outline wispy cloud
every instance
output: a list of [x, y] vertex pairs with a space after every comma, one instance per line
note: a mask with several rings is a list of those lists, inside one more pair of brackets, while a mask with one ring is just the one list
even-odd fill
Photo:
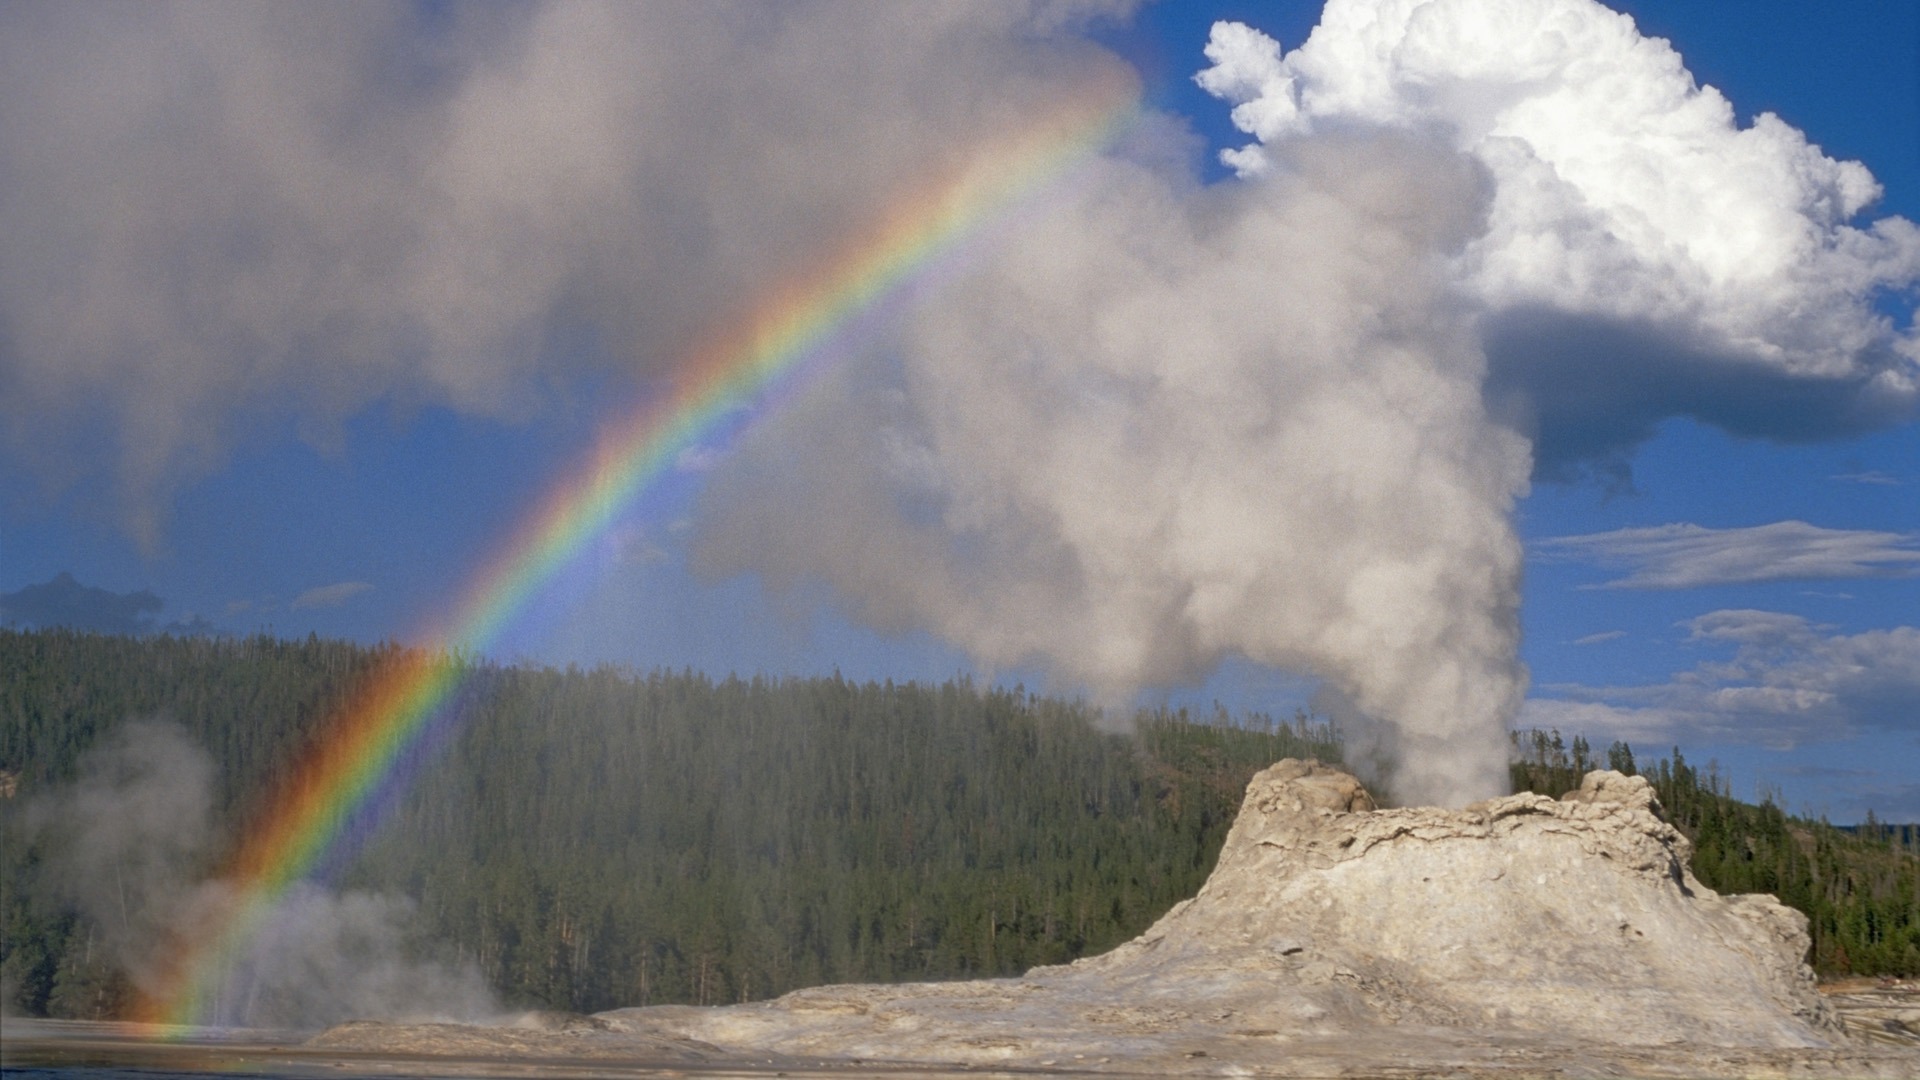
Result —
[[1904, 626], [1843, 636], [1797, 615], [1751, 610], [1720, 610], [1686, 622], [1689, 645], [1722, 653], [1654, 685], [1605, 687], [1562, 684], [1549, 688], [1553, 696], [1528, 700], [1519, 723], [1643, 741], [1711, 739], [1755, 743], [1783, 750], [1805, 741], [1848, 736], [1865, 727], [1920, 733], [1920, 713], [1912, 705], [1920, 696], [1920, 629]]
[[1591, 645], [1619, 639], [1627, 636], [1627, 632], [1622, 630], [1612, 630], [1591, 634], [1575, 639], [1572, 643], [1576, 645]]
[[1853, 483], [1883, 486], [1902, 486], [1902, 481], [1898, 478], [1887, 473], [1875, 470], [1835, 475], [1830, 479]]
[[299, 594], [290, 604], [292, 610], [315, 608], [337, 607], [353, 597], [372, 588], [371, 584], [361, 581], [347, 581], [311, 588]]
[[1769, 770], [1778, 774], [1806, 779], [1856, 781], [1871, 779], [1878, 774], [1873, 770], [1861, 768], [1846, 768], [1814, 764], [1791, 764]]
[[1800, 788], [1806, 793], [1794, 802], [1792, 809], [1811, 815], [1824, 815], [1841, 822], [1863, 820], [1869, 811], [1883, 822], [1920, 822], [1920, 783], [1896, 771], [1892, 776], [1883, 770], [1868, 768], [1844, 768], [1819, 765], [1791, 764], [1767, 767], [1762, 776], [1791, 777], [1801, 781]]
[[697, 444], [686, 448], [676, 456], [674, 468], [681, 473], [702, 473], [710, 471], [724, 459], [725, 453], [721, 448], [704, 444]]
[[1863, 811], [1872, 811], [1881, 822], [1920, 822], [1920, 783], [1909, 782], [1885, 782], [1868, 788], [1848, 787], [1836, 792], [1844, 797], [1835, 813], [1841, 820], [1852, 820], [1864, 817]]
[[614, 530], [608, 537], [608, 549], [613, 563], [631, 566], [651, 566], [664, 564], [672, 560], [672, 553], [654, 539], [646, 528], [635, 525]]
[[1827, 529], [1796, 520], [1743, 528], [1715, 529], [1684, 523], [1547, 539], [1534, 544], [1536, 554], [1550, 558], [1576, 559], [1627, 570], [1626, 575], [1595, 586], [1601, 588], [1666, 589], [1776, 581], [1910, 576], [1920, 572], [1920, 544], [1913, 535], [1879, 531]]

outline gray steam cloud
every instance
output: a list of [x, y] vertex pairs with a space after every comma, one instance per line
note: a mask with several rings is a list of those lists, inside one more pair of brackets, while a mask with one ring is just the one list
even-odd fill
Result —
[[640, 387], [667, 370], [689, 341], [768, 281], [790, 276], [892, 193], [1026, 116], [1116, 58], [1055, 31], [1125, 0], [980, 0], [970, 3], [645, 3], [266, 5], [188, 0], [171, 3], [18, 3], [0, 9], [0, 331], [0, 446], [57, 485], [108, 469], [134, 527], [153, 536], [173, 488], [218, 465], [235, 441], [291, 426], [321, 445], [339, 439], [338, 422], [370, 404], [435, 405], [512, 420], [564, 405], [585, 378], [612, 373]]
[[[75, 783], [39, 797], [24, 813], [24, 834], [11, 842], [38, 842], [45, 856], [41, 872], [47, 900], [78, 912], [96, 932], [95, 946], [139, 988], [155, 990], [171, 935], [219, 910], [228, 885], [210, 876], [211, 860], [220, 844], [212, 819], [213, 763], [176, 724], [147, 720], [126, 722], [81, 758]], [[290, 892], [215, 988], [212, 1021], [224, 1025], [313, 1028], [356, 1017], [486, 1018], [500, 1010], [474, 965], [422, 958], [407, 901], [359, 891], [335, 893], [305, 882]]]
[[[1724, 97], [1694, 84], [1676, 52], [1592, 0], [1332, 0], [1313, 36], [1291, 53], [1249, 26], [1217, 25], [1200, 79], [1256, 142], [1227, 153], [1241, 179], [1201, 186], [1176, 120], [1156, 120], [1029, 216], [873, 352], [711, 465], [697, 560], [709, 574], [758, 573], [776, 588], [824, 580], [858, 616], [884, 628], [927, 627], [990, 666], [1036, 664], [1113, 702], [1140, 687], [1194, 680], [1231, 655], [1311, 673], [1401, 799], [1456, 803], [1503, 789], [1504, 735], [1527, 682], [1515, 658], [1520, 553], [1509, 518], [1531, 477], [1628, 479], [1627, 455], [1666, 416], [1694, 416], [1742, 434], [1817, 439], [1911, 418], [1920, 392], [1920, 344], [1873, 305], [1920, 280], [1920, 230], [1902, 219], [1861, 220], [1879, 190], [1862, 164], [1833, 161], [1775, 116], [1741, 125]], [[9, 5], [0, 16], [0, 412], [9, 452], [54, 481], [110, 467], [129, 510], [150, 528], [166, 491], [267, 426], [291, 423], [317, 442], [369, 403], [432, 403], [513, 420], [552, 407], [607, 372], [644, 388], [727, 305], [793, 270], [894, 190], [1120, 61], [1080, 35], [1088, 20], [1126, 3], [872, 3], [445, 6]], [[119, 435], [108, 462], [75, 438], [103, 417]]]
[[1145, 168], [1114, 161], [978, 274], [926, 309], [904, 336], [900, 376], [860, 369], [755, 442], [711, 485], [703, 556], [716, 573], [757, 567], [778, 582], [820, 575], [882, 627], [929, 626], [993, 666], [1036, 662], [1112, 701], [1141, 686], [1195, 679], [1229, 655], [1320, 675], [1362, 756], [1397, 765], [1395, 795], [1423, 803], [1499, 788], [1505, 771], [1503, 721], [1519, 705], [1525, 682], [1515, 663], [1520, 547], [1507, 521], [1530, 467], [1525, 441], [1488, 420], [1479, 391], [1487, 370], [1466, 308], [1449, 295], [1446, 260], [1483, 227], [1486, 177], [1463, 158], [1417, 140], [1384, 137], [1310, 142], [1259, 184], [1199, 191]]
[[139, 984], [153, 978], [153, 950], [175, 924], [206, 872], [215, 836], [211, 827], [213, 763], [174, 725], [152, 720], [125, 722], [79, 760], [77, 779], [71, 786], [39, 797], [24, 813], [27, 837], [38, 839], [47, 855], [40, 876], [52, 899], [79, 912], [95, 926], [109, 955]]
[[[303, 881], [281, 898], [254, 942], [231, 966], [214, 996], [209, 1022], [224, 1026], [322, 1027], [356, 1018], [480, 1021], [504, 1018], [501, 1006], [474, 962], [415, 958], [423, 949], [411, 902], [399, 897], [356, 890], [337, 893]], [[209, 884], [196, 899], [204, 904], [220, 886]]]

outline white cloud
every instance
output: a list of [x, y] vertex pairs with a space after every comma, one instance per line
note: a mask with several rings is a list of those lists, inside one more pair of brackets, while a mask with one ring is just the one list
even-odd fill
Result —
[[1687, 622], [1689, 644], [1723, 654], [1722, 658], [1705, 660], [1657, 685], [1600, 687], [1564, 685], [1543, 688], [1554, 696], [1528, 699], [1518, 723], [1645, 742], [1713, 740], [1756, 743], [1784, 750], [1802, 742], [1849, 737], [1867, 729], [1920, 732], [1920, 629], [1905, 626], [1840, 635], [1796, 615], [1750, 610], [1720, 610]]
[[1620, 639], [1627, 636], [1627, 632], [1622, 630], [1614, 630], [1591, 634], [1575, 639], [1572, 643], [1580, 646], [1597, 644]]
[[289, 607], [294, 610], [335, 607], [342, 605], [355, 596], [372, 589], [372, 584], [361, 581], [345, 581], [307, 589], [294, 598]]
[[1641, 36], [1630, 18], [1588, 0], [1331, 0], [1307, 41], [1289, 53], [1243, 25], [1216, 23], [1200, 85], [1234, 104], [1234, 121], [1259, 141], [1227, 155], [1244, 173], [1261, 171], [1279, 146], [1317, 133], [1372, 128], [1435, 133], [1485, 167], [1495, 186], [1485, 230], [1456, 259], [1457, 280], [1484, 309], [1493, 365], [1491, 388], [1514, 424], [1536, 436], [1543, 474], [1561, 475], [1582, 467], [1624, 470], [1622, 451], [1647, 438], [1665, 415], [1692, 415], [1743, 433], [1801, 435], [1854, 430], [1911, 416], [1920, 397], [1920, 340], [1911, 328], [1895, 329], [1871, 305], [1877, 289], [1910, 287], [1920, 275], [1920, 229], [1900, 217], [1855, 221], [1881, 190], [1862, 163], [1835, 161], [1772, 113], [1740, 125], [1731, 103], [1712, 87], [1699, 87], [1667, 41]]
[[1626, 568], [1630, 573], [1597, 587], [1622, 589], [1679, 589], [1703, 586], [1778, 581], [1910, 576], [1920, 572], [1920, 541], [1911, 535], [1875, 531], [1826, 529], [1795, 520], [1742, 528], [1714, 529], [1688, 524], [1625, 528], [1608, 532], [1546, 539], [1535, 543], [1535, 551], [1543, 556], [1581, 559], [1604, 566]]
[[[1300, 111], [1295, 99], [1294, 82], [1281, 59], [1281, 45], [1272, 37], [1243, 24], [1223, 22], [1214, 25], [1203, 53], [1213, 65], [1196, 76], [1196, 82], [1210, 94], [1236, 103], [1230, 116], [1237, 127], [1267, 142], [1300, 124]], [[1254, 147], [1225, 150], [1221, 158], [1245, 177], [1265, 172], [1271, 162], [1266, 154]]]
[[1902, 486], [1902, 481], [1893, 475], [1877, 470], [1835, 475], [1832, 479], [1851, 483], [1880, 486]]

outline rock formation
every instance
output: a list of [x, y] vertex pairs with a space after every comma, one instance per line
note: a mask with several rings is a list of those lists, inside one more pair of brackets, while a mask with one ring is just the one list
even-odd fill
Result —
[[1659, 817], [1652, 789], [1644, 779], [1596, 771], [1562, 801], [1520, 794], [1452, 812], [1433, 809], [1375, 810], [1350, 775], [1314, 763], [1285, 761], [1256, 776], [1213, 875], [1194, 899], [1176, 908], [1140, 939], [1081, 967], [1153, 978], [1182, 968], [1232, 970], [1266, 986], [1266, 1026], [1369, 1025], [1406, 1022], [1542, 1033], [1648, 1045], [1680, 1041], [1775, 1047], [1823, 1046], [1838, 1031], [1813, 985], [1804, 917], [1767, 896], [1719, 896], [1691, 877], [1686, 839]]
[[1520, 794], [1459, 809], [1378, 809], [1353, 776], [1313, 761], [1285, 760], [1254, 777], [1210, 881], [1141, 936], [1107, 954], [1009, 979], [933, 984], [838, 986], [803, 990], [769, 1002], [719, 1008], [655, 1007], [602, 1013], [606, 1028], [553, 1036], [552, 1053], [608, 1057], [623, 1040], [746, 1061], [878, 1060], [936, 1065], [1312, 1076], [1364, 1075], [1411, 1068], [1455, 1075], [1920, 1075], [1920, 1053], [1851, 1042], [1814, 987], [1804, 917], [1766, 896], [1719, 896], [1690, 875], [1688, 841], [1662, 819], [1652, 788], [1641, 778], [1596, 771], [1563, 800]]

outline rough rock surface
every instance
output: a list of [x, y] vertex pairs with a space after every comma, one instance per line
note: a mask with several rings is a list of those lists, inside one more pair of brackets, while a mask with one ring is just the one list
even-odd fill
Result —
[[1456, 810], [1378, 808], [1353, 776], [1313, 761], [1285, 760], [1255, 776], [1210, 881], [1141, 936], [1107, 954], [1001, 981], [817, 987], [768, 1002], [720, 1008], [640, 1008], [600, 1014], [608, 1030], [573, 1032], [547, 1052], [598, 1055], [625, 1041], [713, 1052], [735, 1060], [854, 1059], [953, 1065], [1289, 1076], [1352, 1076], [1409, 1071], [1445, 1075], [1920, 1076], [1920, 1053], [1852, 1040], [1813, 986], [1804, 917], [1765, 896], [1718, 896], [1690, 875], [1688, 842], [1661, 818], [1652, 789], [1643, 779], [1596, 771], [1563, 800], [1520, 794]]

